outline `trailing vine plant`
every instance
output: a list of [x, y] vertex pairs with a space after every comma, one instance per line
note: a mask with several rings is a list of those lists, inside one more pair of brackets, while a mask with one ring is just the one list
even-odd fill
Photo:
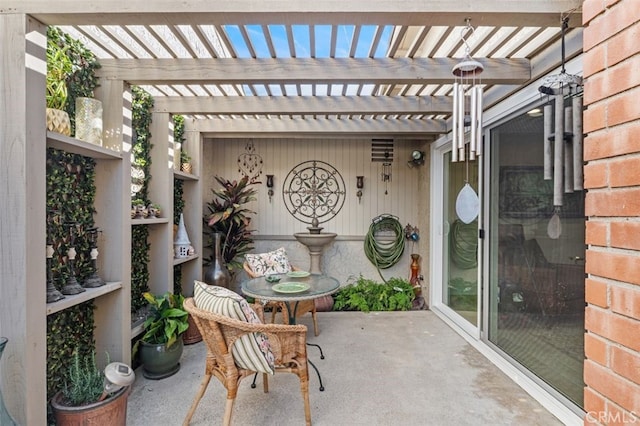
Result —
[[[134, 134], [132, 150], [132, 170], [136, 171], [137, 176], [132, 180], [132, 190], [135, 186], [137, 191], [132, 191], [132, 200], [142, 200], [145, 205], [149, 205], [148, 190], [150, 181], [151, 151], [152, 147], [150, 129], [152, 118], [151, 110], [153, 106], [153, 99], [149, 93], [138, 87], [134, 86], [132, 90], [132, 123]], [[142, 295], [148, 291], [149, 272], [148, 267], [150, 245], [148, 241], [149, 233], [147, 225], [132, 226], [131, 253], [131, 312], [134, 314], [149, 304]]]
[[[47, 148], [46, 170], [47, 242], [53, 246], [54, 255], [51, 261], [51, 274], [56, 288], [61, 289], [69, 277], [67, 252], [71, 245], [70, 228], [74, 228], [75, 234], [73, 245], [77, 253], [74, 266], [76, 280], [81, 283], [93, 272], [90, 255], [91, 245], [86, 231], [94, 227], [95, 175], [95, 163], [93, 159], [55, 149]], [[84, 357], [95, 352], [94, 329], [94, 304], [90, 301], [47, 316], [47, 394], [49, 399], [63, 387], [63, 381], [74, 351]], [[49, 27], [47, 33], [47, 58], [61, 58], [56, 54], [63, 51], [72, 65], [65, 79], [68, 93], [65, 109], [72, 119], [72, 129], [76, 97], [91, 97], [98, 84], [94, 71], [100, 67], [95, 56], [78, 41], [54, 27]], [[41, 291], [45, 291], [44, 284]]]
[[[174, 178], [174, 188], [173, 205], [174, 209], [173, 216], [174, 225], [178, 225], [180, 216], [184, 209], [185, 204], [183, 195], [184, 189], [182, 180]], [[181, 115], [173, 115], [174, 133], [174, 142], [182, 144], [184, 141], [184, 117]], [[182, 266], [177, 264], [174, 268], [174, 294], [182, 294]]]

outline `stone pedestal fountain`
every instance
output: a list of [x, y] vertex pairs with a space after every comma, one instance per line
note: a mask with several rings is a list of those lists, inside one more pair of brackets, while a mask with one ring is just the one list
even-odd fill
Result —
[[321, 233], [322, 228], [312, 226], [307, 228], [310, 232], [305, 232], [293, 233], [296, 240], [308, 248], [310, 257], [310, 267], [309, 272], [318, 274], [322, 273], [320, 265], [321, 265], [321, 257], [325, 246], [333, 241], [337, 235], [336, 233]]

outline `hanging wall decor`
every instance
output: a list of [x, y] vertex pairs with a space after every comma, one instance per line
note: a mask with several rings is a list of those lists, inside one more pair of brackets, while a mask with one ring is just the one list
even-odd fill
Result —
[[263, 160], [260, 155], [256, 154], [253, 140], [249, 140], [245, 146], [245, 153], [240, 154], [237, 160], [238, 168], [238, 172], [248, 177], [250, 183], [255, 183], [262, 173]]
[[344, 204], [346, 191], [344, 180], [338, 171], [328, 163], [316, 160], [299, 163], [289, 172], [284, 181], [283, 190], [284, 204], [292, 216], [301, 222], [311, 224], [308, 228], [311, 233], [318, 233], [323, 229], [318, 225], [330, 220], [338, 214]]

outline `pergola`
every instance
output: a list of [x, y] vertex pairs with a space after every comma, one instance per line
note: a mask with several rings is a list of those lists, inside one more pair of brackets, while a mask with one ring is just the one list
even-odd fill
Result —
[[[10, 326], [25, 337], [18, 342], [11, 373], [19, 409], [14, 415], [27, 424], [43, 424], [46, 418], [45, 329], [42, 324], [44, 296], [28, 294], [26, 283], [45, 282], [44, 253], [44, 171], [30, 169], [31, 164], [44, 165], [44, 144], [37, 146], [46, 137], [44, 128], [33, 130], [40, 117], [30, 117], [29, 107], [37, 104], [44, 113], [44, 100], [23, 92], [30, 85], [28, 35], [15, 42], [15, 32], [28, 16], [45, 25], [55, 25], [84, 42], [100, 58], [103, 87], [110, 91], [110, 81], [141, 85], [155, 97], [155, 112], [193, 116], [196, 130], [205, 137], [251, 137], [325, 135], [412, 138], [433, 141], [451, 130], [453, 67], [463, 58], [466, 47], [461, 35], [467, 21], [476, 29], [466, 41], [471, 55], [485, 66], [481, 78], [485, 111], [518, 91], [521, 87], [559, 68], [562, 60], [562, 17], [570, 17], [564, 44], [566, 61], [582, 53], [581, 0], [419, 0], [393, 1], [219, 0], [137, 0], [87, 1], [3, 0], [0, 6], [0, 36], [5, 52], [0, 52], [4, 96], [0, 100], [0, 148], [0, 182], [7, 182], [0, 194], [7, 203], [0, 218], [0, 229], [12, 231], [13, 239], [0, 238], [3, 297], [8, 294], [0, 310], [1, 332]], [[128, 322], [116, 332], [126, 335], [131, 332]], [[120, 253], [119, 268], [126, 269], [126, 260]]]
[[[2, 10], [30, 14], [45, 24], [58, 26], [83, 42], [100, 57], [102, 79], [122, 80], [145, 87], [154, 97], [157, 111], [195, 116], [202, 132], [212, 131], [221, 136], [260, 134], [367, 134], [434, 139], [449, 130], [452, 105], [452, 67], [468, 52], [485, 66], [480, 80], [485, 87], [485, 110], [520, 88], [560, 65], [561, 21], [564, 16], [570, 17], [565, 43], [567, 61], [582, 50], [580, 0], [550, 0], [530, 2], [516, 0], [367, 2], [243, 1], [226, 2], [190, 1], [179, 3], [156, 1], [102, 2], [95, 4], [74, 1], [54, 2], [10, 0]], [[476, 30], [472, 34], [462, 32], [467, 22]], [[461, 36], [466, 35], [466, 47]]]

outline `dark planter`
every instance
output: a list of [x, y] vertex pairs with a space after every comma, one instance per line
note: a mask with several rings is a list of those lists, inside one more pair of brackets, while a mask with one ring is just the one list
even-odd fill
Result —
[[179, 361], [183, 351], [183, 341], [181, 335], [177, 342], [167, 349], [165, 344], [152, 344], [142, 341], [140, 342], [139, 353], [140, 359], [143, 369], [143, 376], [148, 379], [157, 380], [168, 377], [174, 374], [180, 369], [180, 365]]
[[126, 426], [127, 409], [127, 405], [129, 390], [129, 386], [121, 389], [108, 399], [79, 407], [62, 405], [62, 394], [60, 391], [52, 398], [51, 403], [55, 417], [57, 426], [72, 425], [99, 425], [122, 426]]
[[183, 343], [186, 345], [194, 344], [199, 342], [203, 339], [201, 334], [196, 324], [191, 315], [188, 315], [188, 322], [189, 326], [187, 330], [183, 335]]

